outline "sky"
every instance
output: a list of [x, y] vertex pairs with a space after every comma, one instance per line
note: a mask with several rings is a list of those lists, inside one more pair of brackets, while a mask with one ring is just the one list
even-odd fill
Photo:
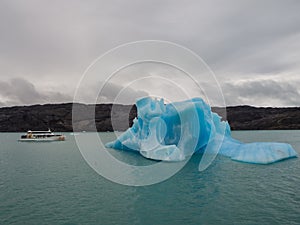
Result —
[[[132, 42], [144, 40], [160, 40], [175, 43], [189, 49], [202, 58], [213, 72], [222, 91], [226, 105], [244, 105], [280, 107], [285, 106], [300, 106], [300, 0], [225, 0], [192, 0], [188, 1], [154, 0], [129, 0], [110, 1], [96, 0], [87, 1], [81, 0], [54, 0], [50, 1], [38, 0], [0, 0], [0, 106], [24, 105], [67, 102], [73, 101], [74, 95], [84, 73], [94, 60], [117, 46]], [[176, 84], [181, 84], [185, 90], [194, 90], [184, 74], [169, 66], [148, 63], [120, 71], [118, 75], [119, 79], [113, 79], [107, 84], [103, 96], [98, 96], [99, 102], [115, 102], [118, 96], [126, 97], [127, 101], [132, 101], [136, 98], [148, 95], [169, 98], [176, 98]], [[105, 80], [106, 74], [99, 74], [94, 82], [84, 85], [85, 95], [81, 99], [88, 104], [91, 96], [96, 96]], [[139, 76], [165, 76], [175, 85], [171, 87], [155, 78], [136, 82], [134, 86], [129, 84], [134, 73], [133, 79], [138, 80]], [[206, 87], [212, 87], [209, 93], [214, 93], [214, 86], [207, 82]], [[111, 61], [107, 65], [113, 65], [116, 61]], [[199, 92], [195, 91], [192, 96], [197, 96]]]

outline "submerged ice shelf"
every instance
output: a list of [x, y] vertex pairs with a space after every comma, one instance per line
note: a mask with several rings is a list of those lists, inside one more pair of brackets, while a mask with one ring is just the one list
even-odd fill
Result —
[[283, 143], [243, 143], [232, 138], [229, 123], [222, 120], [217, 114], [212, 112], [210, 106], [204, 102], [201, 98], [194, 98], [186, 101], [164, 104], [163, 99], [159, 100], [146, 97], [136, 101], [138, 116], [134, 121], [133, 126], [130, 128], [114, 141], [106, 144], [106, 147], [123, 150], [138, 151], [142, 155], [147, 158], [166, 161], [182, 161], [196, 152], [219, 154], [230, 157], [233, 160], [251, 163], [266, 164], [276, 162], [288, 158], [297, 157], [297, 154], [291, 145]]

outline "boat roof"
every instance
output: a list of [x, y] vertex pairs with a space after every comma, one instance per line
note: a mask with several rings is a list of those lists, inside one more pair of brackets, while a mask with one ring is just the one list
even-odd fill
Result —
[[51, 130], [45, 131], [34, 131], [28, 130], [27, 133], [52, 133], [52, 131]]

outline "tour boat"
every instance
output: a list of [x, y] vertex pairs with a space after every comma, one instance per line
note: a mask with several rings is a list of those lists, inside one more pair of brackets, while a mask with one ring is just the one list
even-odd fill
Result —
[[22, 135], [19, 141], [34, 141], [38, 142], [53, 141], [63, 141], [65, 140], [65, 136], [61, 134], [54, 134], [50, 129], [47, 131], [33, 131], [29, 130], [26, 135]]

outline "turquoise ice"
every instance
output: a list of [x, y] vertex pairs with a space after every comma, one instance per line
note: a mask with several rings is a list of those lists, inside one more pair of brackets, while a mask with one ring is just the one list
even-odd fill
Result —
[[208, 154], [219, 154], [230, 157], [233, 160], [250, 163], [265, 164], [276, 162], [288, 158], [297, 157], [297, 154], [291, 145], [283, 143], [262, 143], [258, 142], [252, 143], [243, 143], [232, 138], [230, 128], [228, 122], [222, 121], [218, 114], [212, 112], [210, 106], [204, 102], [201, 98], [194, 98], [189, 100], [167, 104], [164, 103], [163, 99], [159, 100], [146, 97], [136, 101], [138, 116], [134, 121], [133, 126], [126, 131], [114, 141], [106, 144], [106, 147], [122, 150], [137, 151], [146, 158], [157, 160], [170, 161], [181, 161], [186, 159], [196, 152]]

